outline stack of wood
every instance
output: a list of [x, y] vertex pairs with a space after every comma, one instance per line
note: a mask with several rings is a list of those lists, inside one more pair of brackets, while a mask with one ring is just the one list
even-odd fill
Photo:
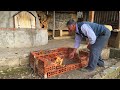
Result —
[[37, 12], [39, 19], [41, 28], [48, 29], [48, 24], [51, 18], [51, 16], [46, 14], [45, 12], [39, 11]]

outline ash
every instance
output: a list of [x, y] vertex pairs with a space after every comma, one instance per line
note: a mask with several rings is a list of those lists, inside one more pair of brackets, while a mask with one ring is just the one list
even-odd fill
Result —
[[64, 59], [63, 61], [63, 65], [74, 64], [74, 63], [78, 63], [79, 62], [73, 59]]

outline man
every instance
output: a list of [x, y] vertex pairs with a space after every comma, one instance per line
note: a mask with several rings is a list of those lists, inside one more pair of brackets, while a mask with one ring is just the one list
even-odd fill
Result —
[[69, 30], [70, 35], [73, 31], [74, 32], [76, 33], [75, 38], [75, 43], [74, 48], [75, 48], [71, 54], [68, 56], [72, 59], [73, 58], [75, 53], [77, 49], [80, 45], [82, 38], [84, 37], [88, 38], [89, 42], [88, 46], [86, 47], [89, 48], [90, 51], [89, 60], [88, 66], [83, 70], [88, 71], [93, 71], [96, 67], [97, 65], [101, 67], [104, 67], [104, 62], [101, 57], [101, 52], [109, 38], [111, 34], [110, 30], [103, 25], [97, 24], [98, 23], [93, 23], [85, 21], [79, 22], [75, 22], [74, 20], [70, 20], [67, 22], [67, 26]]

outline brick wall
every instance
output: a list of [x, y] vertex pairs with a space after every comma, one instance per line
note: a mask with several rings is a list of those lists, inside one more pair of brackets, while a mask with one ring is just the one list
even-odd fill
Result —
[[[67, 21], [72, 18], [75, 20], [77, 20], [77, 13], [72, 13], [74, 12], [70, 13], [64, 12], [65, 13], [56, 12], [55, 15], [55, 29], [58, 30], [56, 29], [65, 30], [67, 29], [66, 26]], [[48, 28], [48, 29], [52, 29], [53, 31], [53, 12], [49, 12], [49, 13], [52, 17], [49, 23]]]

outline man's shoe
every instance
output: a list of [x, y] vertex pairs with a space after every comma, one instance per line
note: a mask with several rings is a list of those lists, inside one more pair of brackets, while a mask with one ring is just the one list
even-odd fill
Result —
[[98, 64], [100, 63], [96, 64], [100, 67], [104, 67], [104, 64]]
[[80, 71], [85, 72], [92, 72], [94, 70], [92, 69], [91, 69], [87, 67], [85, 68], [81, 68]]
[[96, 64], [100, 67], [104, 67], [104, 60], [102, 59], [103, 60], [98, 60], [100, 61]]

